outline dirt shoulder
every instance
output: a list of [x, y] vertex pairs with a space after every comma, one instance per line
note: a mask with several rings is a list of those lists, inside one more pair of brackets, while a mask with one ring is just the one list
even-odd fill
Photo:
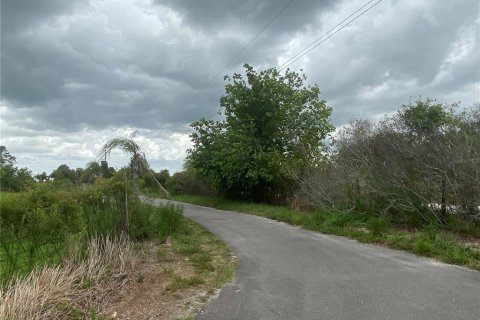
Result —
[[236, 261], [228, 247], [216, 237], [197, 224], [188, 220], [187, 231], [173, 236], [164, 244], [150, 242], [139, 244], [137, 248], [141, 260], [137, 267], [135, 276], [131, 283], [116, 300], [111, 302], [102, 315], [103, 319], [162, 319], [192, 319], [204, 304], [226, 283], [232, 279], [235, 271]]

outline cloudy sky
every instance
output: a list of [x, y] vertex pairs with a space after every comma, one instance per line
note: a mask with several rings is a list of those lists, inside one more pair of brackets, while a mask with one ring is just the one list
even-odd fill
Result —
[[[205, 84], [291, 0], [42, 0], [1, 0], [1, 85], [0, 108], [1, 143], [16, 157], [19, 166], [27, 166], [34, 172], [51, 171], [64, 162], [73, 167], [84, 167], [86, 163], [94, 159], [103, 143], [115, 136], [133, 137], [142, 147], [155, 170], [167, 168], [173, 171], [181, 169], [186, 150], [190, 145], [188, 124], [202, 117], [217, 117], [218, 101], [223, 92], [223, 75], [239, 71], [246, 61], [257, 69], [278, 67], [369, 0], [294, 0], [239, 57], [204, 89]], [[440, 1], [436, 0], [383, 0], [369, 11], [289, 67], [295, 71], [303, 69], [310, 83], [318, 83], [321, 95], [333, 109], [332, 121], [339, 126], [355, 116], [377, 118], [415, 100], [418, 96], [435, 98], [441, 102], [450, 103], [460, 101], [465, 108], [480, 100], [480, 30], [479, 5], [477, 0]], [[126, 164], [126, 159], [115, 153], [110, 161], [117, 167]]]

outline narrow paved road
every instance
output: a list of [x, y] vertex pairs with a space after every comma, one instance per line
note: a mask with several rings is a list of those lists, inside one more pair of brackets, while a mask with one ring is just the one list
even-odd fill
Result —
[[439, 319], [452, 320], [457, 319], [480, 320], [480, 272], [441, 263], [404, 252], [360, 243], [340, 237], [320, 234], [256, 216], [234, 212], [222, 211], [204, 207], [185, 204], [184, 214], [216, 234], [232, 247], [239, 260], [238, 270], [234, 282], [224, 287], [218, 296], [202, 309], [196, 319], [220, 320], [252, 320], [353, 319], [357, 320], [418, 319]]

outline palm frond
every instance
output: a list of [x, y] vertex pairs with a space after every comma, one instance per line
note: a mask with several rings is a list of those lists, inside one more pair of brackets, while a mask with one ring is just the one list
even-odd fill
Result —
[[102, 148], [99, 153], [97, 157], [101, 158], [105, 155], [109, 156], [112, 150], [117, 149], [129, 154], [133, 157], [137, 156], [140, 152], [140, 148], [137, 143], [135, 143], [132, 139], [128, 138], [124, 138], [118, 137], [119, 138], [114, 138], [108, 141]]

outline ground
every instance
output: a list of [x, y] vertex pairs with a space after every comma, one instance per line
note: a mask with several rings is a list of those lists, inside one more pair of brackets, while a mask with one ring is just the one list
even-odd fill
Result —
[[217, 291], [223, 284], [232, 278], [236, 262], [229, 249], [222, 242], [199, 226], [192, 223], [195, 229], [193, 239], [200, 246], [196, 249], [186, 245], [185, 238], [169, 240], [163, 244], [151, 242], [139, 244], [138, 249], [141, 261], [138, 266], [132, 282], [117, 299], [108, 306], [102, 314], [105, 319], [141, 320], [192, 319], [200, 309]]

